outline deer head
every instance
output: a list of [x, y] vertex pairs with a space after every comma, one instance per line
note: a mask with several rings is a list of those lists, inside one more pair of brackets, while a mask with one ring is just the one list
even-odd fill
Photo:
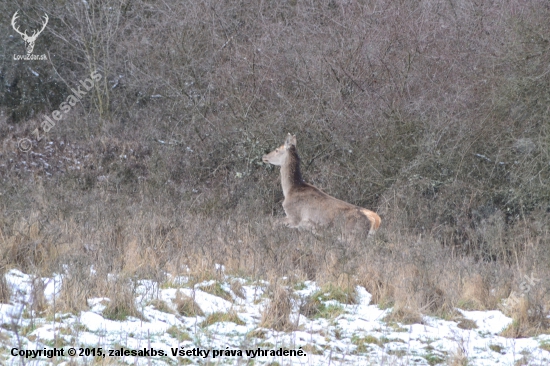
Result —
[[18, 17], [18, 11], [16, 11], [12, 18], [11, 24], [13, 28], [17, 33], [21, 35], [25, 43], [27, 54], [31, 54], [34, 48], [34, 45], [37, 38], [45, 28], [47, 24], [49, 19], [47, 14], [44, 15], [44, 20], [42, 28], [39, 31], [33, 30], [33, 34], [30, 36], [26, 34], [27, 30], [24, 32], [20, 32], [16, 24], [16, 21]]
[[293, 146], [296, 146], [296, 136], [289, 133], [286, 138], [284, 145], [280, 146], [270, 153], [263, 156], [262, 159], [264, 163], [268, 163], [273, 165], [280, 166], [285, 162], [287, 155], [288, 150]]

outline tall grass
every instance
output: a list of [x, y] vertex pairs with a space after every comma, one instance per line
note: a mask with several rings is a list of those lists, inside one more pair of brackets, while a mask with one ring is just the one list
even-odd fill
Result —
[[[520, 286], [525, 274], [542, 279], [528, 299], [528, 307], [548, 310], [549, 234], [547, 225], [550, 199], [549, 44], [548, 5], [545, 1], [480, 3], [469, 1], [328, 1], [223, 3], [207, 1], [149, 3], [90, 0], [86, 2], [27, 2], [21, 5], [21, 21], [31, 24], [47, 11], [51, 22], [37, 41], [35, 53], [49, 53], [50, 61], [26, 64], [3, 55], [0, 91], [0, 228], [1, 274], [12, 267], [35, 273], [65, 272], [70, 281], [63, 286], [62, 305], [73, 312], [86, 306], [86, 297], [107, 294], [121, 284], [109, 283], [104, 274], [119, 274], [122, 282], [140, 277], [163, 281], [166, 273], [191, 273], [198, 278], [209, 277], [214, 263], [224, 264], [227, 269], [249, 277], [282, 276], [337, 284], [343, 276], [367, 287], [378, 303], [396, 306], [403, 318], [424, 312], [450, 316], [455, 306], [494, 310]], [[273, 227], [274, 218], [283, 215], [277, 169], [261, 164], [261, 155], [281, 143], [287, 132], [297, 133], [305, 178], [334, 196], [381, 213], [383, 224], [375, 242], [360, 248], [345, 248], [332, 235], [320, 236]], [[103, 82], [26, 154], [17, 149], [17, 141], [40, 125], [42, 113], [51, 113], [71, 93], [70, 89], [93, 70], [101, 70]], [[22, 40], [15, 36], [4, 43], [2, 55], [23, 53]], [[7, 29], [16, 4], [0, 4], [0, 22]], [[525, 321], [525, 310], [508, 310]], [[6, 299], [5, 287], [0, 281], [0, 296]]]

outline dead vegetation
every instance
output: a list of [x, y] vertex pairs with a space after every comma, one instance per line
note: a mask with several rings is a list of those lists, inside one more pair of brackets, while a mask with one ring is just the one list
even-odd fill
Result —
[[[174, 2], [152, 3], [90, 0], [86, 3], [28, 1], [22, 4], [20, 22], [38, 21], [45, 10], [51, 20], [34, 47], [37, 54], [49, 52], [50, 61], [29, 64], [5, 58], [0, 73], [0, 274], [14, 267], [31, 274], [63, 273], [66, 277], [56, 308], [73, 312], [86, 308], [88, 297], [111, 296], [107, 312], [114, 318], [140, 315], [131, 300], [133, 279], [146, 278], [164, 283], [167, 274], [188, 276], [193, 283], [218, 278], [216, 263], [229, 272], [254, 280], [286, 276], [296, 283], [308, 279], [344, 288], [363, 285], [381, 307], [395, 306], [392, 321], [415, 321], [424, 313], [452, 317], [452, 308], [497, 309], [514, 292], [524, 300], [504, 308], [517, 320], [507, 334], [518, 336], [548, 332], [550, 253], [550, 185], [550, 86], [549, 5], [543, 1], [490, 3], [430, 1], [342, 1], [247, 3]], [[319, 235], [275, 228], [274, 219], [283, 216], [278, 171], [261, 163], [261, 157], [289, 132], [298, 134], [303, 171], [310, 183], [357, 206], [373, 208], [384, 220], [375, 241], [364, 247], [343, 247], [330, 232]], [[17, 148], [17, 140], [26, 137], [71, 94], [71, 89], [94, 70], [100, 70], [104, 79], [27, 154]], [[264, 316], [264, 325], [281, 329], [291, 327], [288, 293], [280, 286], [273, 288]], [[14, 37], [6, 41], [4, 55], [24, 53], [22, 39]], [[0, 21], [7, 29], [16, 4], [1, 4]], [[525, 276], [540, 279], [523, 298]], [[36, 284], [37, 311], [43, 311], [40, 283]], [[0, 302], [10, 297], [0, 279]], [[177, 311], [194, 312], [182, 298]]]
[[297, 326], [290, 319], [292, 308], [291, 293], [286, 287], [279, 283], [276, 279], [267, 290], [269, 301], [262, 314], [262, 318], [260, 324], [261, 327], [269, 328], [281, 331], [288, 331], [292, 330]]
[[200, 308], [196, 303], [193, 298], [185, 295], [178, 291], [174, 300], [173, 298], [173, 302], [176, 306], [178, 313], [183, 316], [190, 317], [199, 316], [203, 316], [204, 314]]

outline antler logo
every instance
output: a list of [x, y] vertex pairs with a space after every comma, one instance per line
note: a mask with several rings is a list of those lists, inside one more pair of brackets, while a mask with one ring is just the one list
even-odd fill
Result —
[[17, 33], [21, 35], [25, 43], [26, 50], [28, 56], [32, 53], [34, 48], [35, 42], [37, 38], [45, 28], [47, 24], [49, 19], [47, 14], [44, 15], [44, 20], [42, 28], [38, 31], [34, 30], [31, 36], [27, 35], [27, 29], [23, 32], [19, 31], [17, 24], [16, 26], [16, 21], [18, 18], [18, 11], [16, 11], [12, 18], [11, 24], [13, 28]]

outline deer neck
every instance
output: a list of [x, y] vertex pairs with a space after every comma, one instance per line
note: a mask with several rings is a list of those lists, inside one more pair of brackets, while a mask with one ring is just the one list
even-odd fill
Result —
[[300, 159], [294, 146], [288, 150], [288, 153], [284, 163], [281, 167], [281, 180], [283, 193], [286, 198], [288, 194], [292, 188], [302, 186], [304, 183], [301, 173], [300, 168]]

